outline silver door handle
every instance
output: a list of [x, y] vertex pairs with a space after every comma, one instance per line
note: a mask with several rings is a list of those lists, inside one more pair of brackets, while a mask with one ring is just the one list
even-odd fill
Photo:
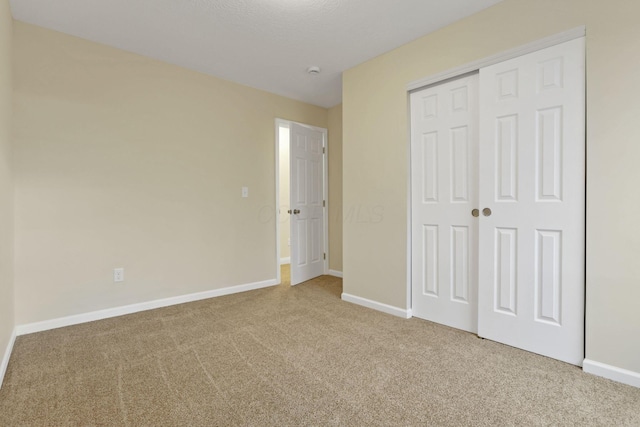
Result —
[[491, 216], [492, 212], [490, 208], [484, 208], [482, 212], [485, 217]]
[[473, 217], [478, 217], [479, 215], [479, 209], [473, 209], [471, 213]]
[[299, 214], [300, 212], [300, 210], [298, 209], [294, 209], [293, 212], [293, 214]]

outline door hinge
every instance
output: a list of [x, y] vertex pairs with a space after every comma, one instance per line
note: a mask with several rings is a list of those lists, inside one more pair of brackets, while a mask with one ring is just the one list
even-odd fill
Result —
[[324, 146], [323, 148], [323, 154], [327, 153], [326, 152], [326, 150]]
[[323, 259], [326, 260], [326, 253], [323, 254]]
[[326, 200], [323, 200], [323, 207], [326, 207]]

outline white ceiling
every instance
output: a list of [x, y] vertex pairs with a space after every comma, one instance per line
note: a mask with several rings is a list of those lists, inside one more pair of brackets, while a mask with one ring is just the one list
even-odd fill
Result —
[[[133, 52], [263, 90], [324, 107], [331, 107], [341, 102], [341, 73], [358, 64], [497, 3], [502, 0], [11, 0], [14, 19], [19, 20]], [[318, 65], [323, 71], [315, 76], [306, 74], [306, 68]]]

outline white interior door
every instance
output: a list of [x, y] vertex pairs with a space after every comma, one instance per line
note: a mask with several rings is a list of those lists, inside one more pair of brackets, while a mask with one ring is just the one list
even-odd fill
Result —
[[478, 219], [472, 216], [472, 210], [478, 206], [477, 169], [478, 121], [478, 74], [468, 76], [425, 89], [411, 94], [412, 241], [412, 310], [414, 316], [472, 332], [477, 332], [477, 247]]
[[585, 120], [584, 39], [578, 39], [485, 68], [480, 71], [480, 208], [485, 210], [479, 220], [479, 335], [497, 341], [581, 366], [583, 359], [584, 307], [585, 149]]
[[319, 130], [291, 122], [290, 131], [290, 171], [291, 245], [291, 284], [295, 285], [324, 274], [325, 257], [324, 238], [324, 173], [324, 155], [325, 133]]

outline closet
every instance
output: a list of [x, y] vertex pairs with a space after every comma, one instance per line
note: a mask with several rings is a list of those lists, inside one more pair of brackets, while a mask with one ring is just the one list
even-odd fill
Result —
[[411, 122], [411, 249], [412, 312], [414, 316], [475, 333], [482, 337], [578, 365], [582, 364], [584, 353], [585, 161], [585, 100], [584, 37], [482, 68], [476, 72], [420, 89], [410, 94]]

